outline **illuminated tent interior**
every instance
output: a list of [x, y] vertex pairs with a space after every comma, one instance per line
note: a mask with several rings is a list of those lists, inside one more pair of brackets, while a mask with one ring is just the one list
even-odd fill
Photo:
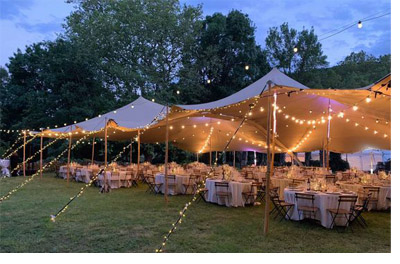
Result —
[[[241, 126], [237, 135], [233, 138], [227, 150], [266, 152], [266, 141], [268, 97], [273, 101], [273, 94], [276, 93], [276, 152], [305, 152], [324, 149], [328, 147], [330, 152], [351, 153], [370, 148], [390, 150], [390, 103], [391, 75], [386, 76], [374, 84], [358, 89], [310, 89], [273, 68], [271, 72], [249, 86], [234, 94], [218, 101], [195, 105], [182, 105], [172, 106], [168, 115], [169, 139], [175, 145], [186, 150], [199, 153], [223, 150], [235, 131]], [[92, 132], [91, 137], [104, 137], [104, 126], [108, 119], [108, 140], [126, 140], [134, 138], [141, 129], [141, 141], [145, 143], [157, 143], [165, 141], [166, 107], [141, 97], [130, 104], [95, 118], [66, 127], [43, 131], [44, 137], [56, 137], [55, 133], [68, 135], [70, 132], [72, 138], [80, 138], [86, 133]], [[327, 147], [328, 127], [330, 140]]]

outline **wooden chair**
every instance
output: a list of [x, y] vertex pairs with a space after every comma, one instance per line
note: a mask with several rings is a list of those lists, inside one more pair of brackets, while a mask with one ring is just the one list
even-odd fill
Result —
[[228, 201], [227, 205], [229, 206], [230, 202], [230, 196], [229, 187], [229, 183], [227, 182], [215, 182], [215, 188], [217, 199], [217, 201], [218, 203], [220, 198], [224, 198], [225, 202]]
[[[316, 214], [318, 210], [318, 209], [314, 204], [315, 198], [314, 194], [300, 193], [295, 193], [295, 198], [297, 205], [297, 209], [299, 217], [300, 219], [300, 213], [302, 214], [304, 218], [311, 218], [309, 219], [315, 220]], [[306, 216], [308, 213], [309, 217]]]
[[177, 194], [177, 186], [176, 175], [169, 175], [167, 176], [168, 178], [168, 193], [171, 188], [172, 188], [173, 192], [173, 194]]
[[361, 199], [364, 200], [368, 197], [369, 194], [371, 194], [369, 201], [369, 204], [373, 204], [375, 209], [377, 205], [379, 197], [380, 187], [370, 186], [365, 186], [363, 187], [364, 193], [363, 191]]
[[188, 183], [183, 183], [182, 185], [184, 186], [185, 190], [184, 194], [188, 194], [187, 193], [190, 188], [192, 189], [192, 193], [196, 191], [197, 187], [197, 182], [196, 184], [197, 178], [197, 176], [192, 174], [192, 175], [189, 176], [189, 178]]
[[335, 184], [336, 180], [336, 176], [332, 174], [327, 174], [329, 175], [325, 175], [325, 179], [327, 183], [330, 183]]
[[353, 216], [351, 220], [351, 223], [356, 222], [362, 227], [365, 228], [368, 226], [366, 221], [364, 217], [361, 215], [365, 212], [368, 211], [368, 207], [370, 199], [372, 194], [370, 193], [369, 193], [366, 198], [367, 199], [364, 199], [362, 204], [361, 205], [357, 205], [357, 203], [354, 207]]
[[151, 175], [146, 175], [144, 178], [145, 183], [146, 183], [148, 187], [149, 188], [145, 191], [148, 192], [156, 194], [161, 190], [161, 186], [164, 184], [156, 184], [155, 181], [155, 177]]
[[256, 183], [252, 183], [249, 191], [245, 192], [242, 192], [242, 196], [245, 202], [245, 206], [247, 204], [254, 204], [255, 201], [257, 197], [258, 184]]
[[276, 187], [271, 189], [269, 193], [271, 202], [273, 203], [274, 207], [272, 211], [271, 210], [271, 215], [275, 214], [274, 219], [280, 215], [281, 217], [280, 221], [281, 221], [286, 218], [290, 220], [291, 220], [290, 217], [289, 212], [292, 208], [295, 205], [292, 203], [288, 203], [284, 201], [279, 199], [279, 194], [278, 190], [280, 188]]
[[254, 177], [253, 172], [251, 171], [247, 171], [246, 175], [246, 179], [253, 179]]
[[[338, 204], [337, 208], [333, 209], [328, 209], [328, 211], [332, 217], [332, 221], [330, 227], [331, 228], [338, 226], [335, 221], [338, 217], [345, 217], [346, 221], [346, 223], [344, 226], [345, 230], [348, 227], [351, 220], [354, 214], [354, 208], [358, 198], [358, 196], [350, 196], [346, 195], [344, 196], [340, 195], [338, 200]], [[344, 209], [340, 207], [344, 204], [348, 204], [350, 207], [350, 209]]]

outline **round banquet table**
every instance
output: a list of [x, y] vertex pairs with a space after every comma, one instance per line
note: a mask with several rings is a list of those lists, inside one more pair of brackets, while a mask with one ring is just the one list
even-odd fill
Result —
[[[242, 193], [251, 191], [251, 187], [252, 183], [250, 182], [241, 182], [229, 181], [229, 191], [231, 195], [229, 199], [229, 203], [223, 198], [217, 199], [216, 193], [215, 182], [223, 182], [223, 180], [215, 179], [206, 179], [206, 189], [208, 189], [208, 193], [206, 197], [207, 202], [218, 203], [219, 205], [223, 205], [235, 207], [240, 207], [238, 206], [244, 207], [245, 205], [245, 201], [243, 198]], [[254, 198], [256, 197], [256, 193], [254, 193]]]
[[[183, 184], [188, 184], [189, 182], [189, 178], [191, 177], [184, 175], [174, 175], [176, 176], [175, 181], [176, 179], [176, 187], [175, 191], [173, 188], [169, 188], [169, 195], [185, 194], [185, 186], [184, 188]], [[162, 184], [160, 189], [156, 188], [156, 192], [159, 192], [164, 193], [164, 181], [165, 179], [164, 174], [158, 173], [160, 174], [156, 174], [155, 179], [155, 183], [158, 184]], [[188, 189], [189, 192], [192, 189]], [[170, 180], [169, 178], [169, 182], [170, 184]]]
[[272, 177], [271, 180], [273, 186], [275, 187], [279, 187], [279, 195], [280, 199], [284, 199], [284, 189], [288, 187], [293, 181], [293, 179], [285, 178], [280, 178]]
[[[67, 166], [63, 165], [65, 166], [61, 166], [59, 170], [59, 173], [62, 178], [66, 179], [67, 177], [67, 168], [68, 170]], [[75, 167], [73, 166], [71, 166], [69, 167], [70, 177], [72, 177], [73, 173], [74, 175]]]
[[79, 173], [78, 169], [76, 172], [76, 181], [80, 181], [82, 182], [89, 183], [90, 179], [93, 169], [89, 168], [81, 168]]
[[[390, 202], [387, 198], [391, 198], [391, 186], [387, 185], [379, 186], [373, 186], [373, 185], [370, 187], [378, 187], [380, 188], [379, 192], [378, 201], [376, 205], [376, 208], [374, 208], [374, 204], [369, 204], [368, 209], [369, 210], [375, 209], [378, 210], [387, 210], [390, 206]], [[358, 193], [363, 192], [363, 187], [367, 185], [365, 185], [353, 183], [340, 182], [336, 182], [342, 189], [347, 190]]]
[[[111, 177], [111, 173], [110, 171], [106, 171], [106, 179], [108, 186], [110, 186], [111, 189], [114, 189], [119, 188], [123, 186], [125, 187], [129, 187], [129, 181], [125, 180], [126, 175], [126, 171], [117, 171], [118, 175], [118, 177], [116, 178]], [[100, 186], [103, 186], [104, 178], [104, 171], [103, 173], [99, 175], [98, 179]]]
[[6, 159], [0, 159], [0, 164], [1, 172], [0, 174], [1, 176], [10, 177], [10, 172], [8, 168], [9, 168], [10, 164], [10, 160]]
[[[317, 192], [313, 192], [315, 198], [314, 202], [314, 206], [318, 208], [315, 218], [320, 221], [321, 225], [327, 228], [330, 228], [332, 222], [332, 218], [327, 209], [337, 209], [338, 203], [339, 195], [357, 195], [354, 193], [349, 194], [345, 194], [337, 193], [337, 194]], [[298, 214], [297, 207], [298, 205], [295, 198], [295, 193], [308, 193], [300, 190], [293, 190], [286, 188], [284, 192], [285, 203], [286, 202], [295, 204], [289, 213], [291, 220], [299, 221], [305, 218], [302, 213]], [[347, 220], [343, 217], [337, 217], [335, 221], [336, 225], [345, 225]], [[298, 202], [303, 206], [312, 206], [311, 201], [305, 201], [303, 200]], [[340, 208], [343, 209], [350, 210], [350, 203], [343, 203]]]

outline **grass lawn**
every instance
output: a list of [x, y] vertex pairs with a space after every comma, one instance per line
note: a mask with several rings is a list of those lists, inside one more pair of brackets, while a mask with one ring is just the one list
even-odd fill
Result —
[[[163, 196], [145, 193], [146, 188], [143, 184], [139, 188], [119, 189], [106, 194], [100, 194], [97, 188], [92, 187], [70, 205], [67, 211], [59, 217], [55, 223], [50, 221], [50, 215], [56, 213], [84, 184], [73, 182], [67, 186], [66, 181], [54, 178], [54, 174], [48, 173], [41, 179], [37, 178], [12, 195], [9, 200], [0, 203], [0, 252], [153, 252], [160, 244], [164, 236], [178, 216], [179, 211], [191, 196], [172, 196], [167, 206], [164, 202]], [[201, 202], [190, 207], [183, 222], [171, 237], [166, 246], [166, 252], [390, 252], [391, 214], [387, 212], [371, 212], [364, 215], [370, 227], [365, 230], [355, 224], [353, 234], [349, 230], [343, 233], [306, 223], [271, 220], [269, 236], [262, 235], [264, 206], [240, 208], [229, 208]], [[0, 180], [0, 195], [3, 195], [23, 180], [23, 177]]]

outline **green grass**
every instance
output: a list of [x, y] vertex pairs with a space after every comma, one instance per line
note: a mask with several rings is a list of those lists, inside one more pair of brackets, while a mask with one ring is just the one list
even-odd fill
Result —
[[[145, 193], [146, 187], [113, 190], [107, 194], [100, 194], [97, 188], [92, 187], [70, 205], [67, 211], [59, 217], [55, 223], [50, 222], [50, 215], [53, 214], [75, 194], [83, 184], [72, 182], [68, 186], [64, 180], [54, 178], [54, 174], [45, 174], [43, 179], [36, 179], [15, 193], [7, 200], [0, 204], [0, 252], [153, 252], [160, 244], [164, 235], [175, 221], [182, 206], [189, 200], [191, 196], [178, 196], [170, 197], [170, 202], [166, 206], [162, 196]], [[390, 212], [371, 212], [364, 215], [370, 227], [365, 230], [358, 226], [354, 226], [354, 234], [349, 231], [341, 233], [315, 225], [305, 223], [271, 220], [269, 236], [263, 236], [263, 222], [264, 206], [240, 208], [229, 208], [201, 202], [190, 207], [183, 222], [171, 237], [166, 246], [166, 252], [390, 252]], [[23, 180], [23, 177], [0, 180], [0, 196], [4, 194]]]

